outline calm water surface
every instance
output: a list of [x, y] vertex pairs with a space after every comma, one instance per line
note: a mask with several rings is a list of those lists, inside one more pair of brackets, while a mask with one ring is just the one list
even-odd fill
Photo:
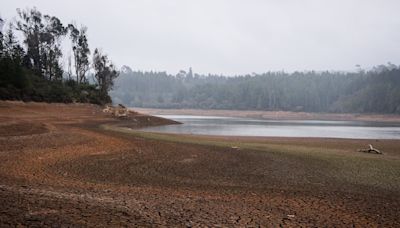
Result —
[[211, 116], [177, 115], [158, 115], [161, 117], [175, 120], [184, 123], [179, 125], [173, 125], [154, 127], [148, 127], [143, 129], [144, 131], [155, 132], [207, 135], [245, 136], [267, 136], [290, 137], [314, 137], [337, 138], [377, 139], [400, 139], [400, 123], [373, 122], [353, 121], [331, 121], [309, 120], [294, 121], [280, 120], [266, 120], [246, 118], [223, 117]]

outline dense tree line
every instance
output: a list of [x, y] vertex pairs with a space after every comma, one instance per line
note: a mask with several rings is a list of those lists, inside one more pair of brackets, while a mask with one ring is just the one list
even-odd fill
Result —
[[400, 113], [400, 68], [392, 64], [378, 66], [367, 72], [361, 70], [357, 73], [335, 72], [296, 72], [292, 73], [278, 72], [229, 77], [214, 75], [205, 75], [193, 74], [191, 68], [188, 72], [182, 71], [175, 75], [170, 75], [164, 72], [149, 72], [133, 71], [128, 67], [124, 67], [111, 95], [116, 102], [123, 103], [130, 106], [161, 108], [190, 108], [215, 109], [264, 110], [274, 111], [279, 110], [289, 111], [367, 113]]
[[[14, 22], [7, 22], [0, 17], [0, 99], [32, 101], [61, 102], [87, 102], [100, 104], [112, 102], [108, 93], [112, 87], [114, 79], [118, 76], [118, 72], [107, 56], [97, 49], [94, 50], [92, 65], [90, 61], [90, 50], [87, 37], [87, 28], [83, 26], [79, 28], [73, 24], [64, 25], [57, 17], [43, 14], [35, 8], [23, 10], [17, 9], [18, 19]], [[73, 61], [69, 58], [67, 71], [64, 70], [62, 59], [63, 55], [60, 43], [68, 36], [73, 54]], [[89, 71], [92, 67], [94, 83], [89, 83]], [[21, 44], [17, 39], [17, 32], [24, 38]]]

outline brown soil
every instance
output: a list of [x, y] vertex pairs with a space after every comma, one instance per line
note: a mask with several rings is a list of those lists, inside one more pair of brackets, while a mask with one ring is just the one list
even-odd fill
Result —
[[31, 135], [44, 133], [48, 131], [48, 130], [44, 124], [40, 124], [25, 122], [19, 122], [21, 123], [9, 124], [0, 124], [0, 137], [9, 136], [16, 136]]
[[[296, 227], [300, 226], [373, 227], [400, 227], [400, 194], [398, 188], [372, 187], [332, 177], [329, 173], [338, 171], [319, 160], [278, 153], [263, 153], [258, 151], [152, 140], [129, 134], [109, 131], [99, 128], [103, 124], [133, 127], [174, 123], [169, 120], [138, 114], [126, 119], [115, 119], [103, 113], [99, 106], [75, 104], [70, 105], [33, 103], [0, 102], [0, 222], [0, 227], [31, 226], [85, 226], [96, 227], [125, 226], [170, 226], [174, 227], [195, 226], [205, 226]], [[204, 137], [199, 138], [307, 147], [315, 147], [352, 150], [368, 142], [361, 140], [265, 138], [225, 137]], [[400, 159], [400, 142], [395, 140], [380, 140], [373, 145], [388, 153], [383, 159]]]

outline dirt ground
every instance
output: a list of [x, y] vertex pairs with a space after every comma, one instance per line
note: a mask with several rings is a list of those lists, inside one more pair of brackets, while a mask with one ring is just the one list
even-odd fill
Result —
[[[175, 141], [159, 140], [119, 131], [106, 130], [103, 125], [137, 127], [174, 123], [164, 119], [138, 114], [128, 119], [114, 119], [95, 105], [0, 102], [0, 227], [68, 227], [205, 227], [400, 227], [400, 150], [400, 140], [381, 140], [374, 142], [374, 146], [384, 151], [385, 155], [360, 154], [354, 150], [369, 142], [361, 140], [222, 137], [202, 137], [190, 136], [192, 140], [204, 141], [211, 140], [229, 143], [240, 142], [249, 147], [238, 148], [227, 146], [194, 143], [183, 136], [173, 136]], [[350, 168], [346, 162], [347, 157], [351, 160]], [[321, 151], [323, 158], [314, 154]], [[328, 159], [337, 157], [337, 161], [332, 162]], [[266, 147], [265, 151], [258, 150], [262, 146]]]

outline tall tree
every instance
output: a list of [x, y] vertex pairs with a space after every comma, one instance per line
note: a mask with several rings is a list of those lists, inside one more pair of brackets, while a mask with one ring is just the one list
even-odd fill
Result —
[[9, 24], [9, 28], [5, 31], [7, 32], [1, 34], [1, 46], [2, 52], [0, 58], [0, 84], [6, 84], [15, 88], [22, 89], [26, 87], [27, 83], [27, 78], [23, 70], [22, 62], [24, 55], [24, 50], [19, 44], [14, 33], [12, 24]]
[[22, 47], [20, 45], [13, 31], [12, 24], [10, 24], [8, 29], [4, 35], [2, 35], [3, 37], [2, 39], [3, 47], [2, 46], [4, 58], [5, 57], [9, 58], [16, 62], [16, 64], [21, 64], [22, 61], [24, 56], [24, 51]]
[[3, 29], [4, 21], [0, 16], [0, 58], [2, 58], [3, 54], [3, 48], [4, 50], [3, 43]]
[[101, 95], [104, 100], [107, 96], [108, 98], [108, 93], [112, 88], [114, 84], [114, 80], [118, 77], [119, 73], [116, 69], [113, 63], [109, 60], [107, 55], [106, 54], [102, 54], [101, 51], [96, 48], [93, 54], [93, 66], [95, 73], [94, 75], [100, 90]]
[[67, 34], [67, 30], [58, 18], [53, 16], [45, 15], [44, 18], [45, 23], [45, 27], [41, 37], [43, 44], [44, 44], [42, 52], [43, 64], [43, 69], [45, 76], [50, 80], [54, 79], [57, 80], [61, 80], [63, 73], [62, 64], [61, 66], [60, 60], [62, 56], [61, 45], [61, 38]]
[[86, 81], [86, 74], [89, 69], [89, 59], [90, 51], [87, 38], [87, 27], [83, 26], [78, 30], [75, 25], [69, 23], [68, 27], [70, 31], [70, 38], [72, 42], [72, 48], [74, 56], [74, 63], [75, 71], [77, 79], [77, 83], [82, 83]]
[[[96, 71], [98, 85], [90, 85], [86, 80], [86, 75], [89, 69], [89, 58], [90, 52], [87, 37], [87, 28], [83, 26], [78, 29], [71, 25], [64, 27], [62, 22], [56, 17], [43, 14], [34, 8], [23, 10], [17, 9], [18, 17], [16, 23], [8, 23], [10, 26], [8, 30], [2, 30], [5, 22], [0, 16], [0, 99], [7, 99], [28, 100], [52, 102], [87, 102], [99, 104], [111, 102], [108, 92], [112, 87], [113, 81], [118, 75], [113, 64], [108, 59], [106, 55], [102, 55], [98, 50], [96, 53], [97, 58]], [[68, 80], [63, 80], [64, 67], [61, 62], [61, 58], [63, 54], [61, 48], [61, 41], [70, 30], [74, 54], [72, 61], [70, 52], [68, 66], [65, 66], [68, 74]], [[15, 30], [20, 31], [23, 37], [23, 48], [15, 36]], [[77, 77], [77, 82], [71, 79], [73, 65], [74, 63]], [[76, 87], [76, 83], [84, 83], [82, 86]]]
[[193, 72], [191, 67], [190, 67], [186, 77], [188, 80], [192, 80], [193, 78]]
[[26, 46], [27, 50], [27, 54], [30, 59], [32, 63], [32, 68], [36, 74], [42, 75], [42, 69], [41, 46], [41, 34], [45, 25], [42, 22], [42, 14], [35, 8], [25, 10], [17, 9], [17, 12], [20, 20], [17, 23], [17, 30], [21, 31], [25, 38], [24, 42]]
[[31, 59], [34, 72], [50, 80], [54, 79], [59, 80], [62, 78], [62, 69], [60, 61], [62, 54], [60, 46], [60, 39], [65, 35], [67, 31], [58, 18], [53, 16], [45, 15], [44, 16], [35, 8], [24, 10], [17, 9], [19, 17], [19, 21], [17, 21], [17, 30], [21, 31], [25, 38], [24, 42], [27, 49], [27, 56]]

